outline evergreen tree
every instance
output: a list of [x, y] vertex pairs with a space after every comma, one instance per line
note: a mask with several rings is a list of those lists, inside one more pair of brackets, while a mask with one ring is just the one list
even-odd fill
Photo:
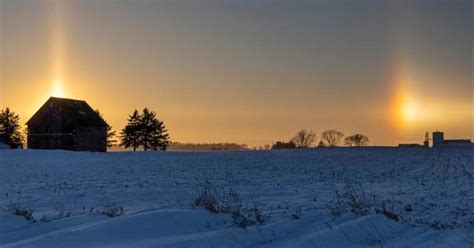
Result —
[[108, 125], [107, 126], [107, 147], [110, 148], [117, 145], [116, 132], [115, 130], [112, 130], [112, 126]]
[[152, 111], [145, 107], [140, 115], [136, 109], [134, 112], [129, 118], [127, 126], [122, 130], [122, 145], [126, 148], [133, 147], [134, 152], [140, 145], [146, 151], [151, 150], [156, 151], [160, 150], [165, 151], [170, 144], [169, 135], [165, 127], [164, 123], [157, 118], [156, 112]]
[[99, 110], [95, 110], [95, 111], [104, 121], [107, 125], [107, 147], [110, 148], [114, 146], [116, 146], [117, 142], [116, 137], [116, 131], [114, 130], [113, 129], [111, 125], [109, 125], [107, 121], [106, 122], [103, 116], [100, 112]]
[[141, 117], [141, 144], [146, 152], [149, 149], [156, 151], [160, 150], [165, 151], [169, 145], [169, 136], [163, 122], [157, 118], [156, 112], [150, 110], [144, 107]]
[[1, 110], [0, 115], [0, 138], [4, 140], [8, 145], [19, 144], [21, 141], [21, 127], [19, 123], [20, 118], [17, 114], [13, 112], [7, 107], [5, 110]]
[[133, 114], [129, 116], [127, 125], [125, 127], [121, 132], [121, 146], [128, 148], [132, 147], [134, 151], [140, 146], [141, 142], [141, 121], [142, 117], [137, 110], [134, 110]]
[[151, 142], [151, 146], [152, 150], [156, 151], [160, 150], [165, 152], [170, 144], [169, 137], [169, 133], [168, 135], [167, 130], [163, 122], [156, 118], [155, 118], [153, 122], [155, 123], [153, 124], [154, 128], [151, 136], [152, 138]]
[[156, 113], [147, 109], [148, 108], [144, 108], [141, 117], [141, 129], [140, 133], [141, 135], [140, 142], [143, 147], [144, 150], [146, 151], [151, 148], [151, 143], [154, 137], [153, 137], [155, 132], [157, 128], [157, 124]]
[[27, 127], [26, 126], [21, 130], [20, 135], [20, 143], [21, 143], [23, 147], [27, 147], [28, 141], [28, 136], [29, 132]]

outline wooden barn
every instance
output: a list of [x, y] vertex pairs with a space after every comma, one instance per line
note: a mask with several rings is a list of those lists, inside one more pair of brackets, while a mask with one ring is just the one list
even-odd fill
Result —
[[107, 137], [107, 124], [85, 101], [52, 97], [33, 115], [33, 117], [27, 122], [28, 130], [28, 149], [56, 149], [80, 151], [107, 152], [107, 147], [106, 143]]

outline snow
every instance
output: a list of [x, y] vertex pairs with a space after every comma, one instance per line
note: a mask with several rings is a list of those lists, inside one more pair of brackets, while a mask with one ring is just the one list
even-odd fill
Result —
[[[304, 150], [228, 152], [169, 152], [163, 153], [145, 152], [91, 153], [58, 151], [0, 150], [0, 247], [407, 247], [474, 247], [474, 151], [469, 149], [369, 148], [359, 149], [339, 148]], [[230, 213], [212, 213], [201, 207], [191, 206], [206, 186], [219, 196], [232, 192], [238, 193], [244, 206], [257, 206], [268, 218], [263, 225], [255, 224], [245, 228], [237, 227]], [[32, 210], [34, 220], [27, 221], [24, 217], [13, 214], [15, 209]], [[103, 213], [123, 208], [124, 214], [113, 219]], [[366, 214], [355, 214], [353, 197]], [[398, 216], [397, 221], [380, 213], [383, 209]]]
[[6, 144], [0, 140], [0, 150], [9, 149], [11, 148]]

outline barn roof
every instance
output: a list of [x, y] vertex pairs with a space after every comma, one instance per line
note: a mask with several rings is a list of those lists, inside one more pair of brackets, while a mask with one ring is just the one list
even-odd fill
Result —
[[43, 113], [47, 112], [51, 109], [56, 109], [61, 113], [61, 117], [66, 118], [74, 121], [77, 125], [90, 126], [107, 126], [107, 123], [90, 107], [88, 103], [82, 100], [68, 99], [64, 98], [50, 97], [46, 103], [40, 108], [26, 124], [28, 125], [40, 119]]

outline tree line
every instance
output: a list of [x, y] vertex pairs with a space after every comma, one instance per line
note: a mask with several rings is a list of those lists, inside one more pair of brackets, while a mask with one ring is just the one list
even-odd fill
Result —
[[[127, 125], [122, 130], [118, 136], [115, 130], [104, 119], [99, 110], [96, 110], [97, 114], [103, 119], [107, 126], [107, 147], [120, 146], [126, 148], [131, 148], [135, 151], [140, 148], [144, 150], [165, 151], [170, 144], [170, 137], [163, 121], [158, 119], [156, 112], [152, 111], [145, 107], [141, 113], [136, 110], [129, 116]], [[23, 146], [27, 141], [27, 131], [21, 131], [20, 119], [19, 115], [7, 108], [0, 111], [0, 140], [13, 148], [23, 147]]]
[[[369, 142], [369, 138], [365, 135], [361, 134], [356, 134], [348, 136], [344, 138], [345, 134], [340, 131], [332, 129], [322, 132], [321, 139], [316, 147], [337, 147], [343, 142], [344, 145], [350, 147], [358, 147], [367, 146]], [[288, 142], [279, 141], [274, 144], [271, 149], [284, 149], [305, 148], [309, 148], [313, 147], [317, 140], [317, 135], [311, 130], [302, 129], [297, 132]]]
[[179, 151], [238, 151], [247, 150], [249, 149], [247, 145], [243, 144], [231, 143], [187, 143], [175, 142], [171, 142], [170, 146], [169, 147], [170, 150]]
[[[126, 126], [121, 131], [118, 136], [115, 130], [107, 123], [107, 147], [120, 146], [135, 151], [140, 148], [146, 151], [150, 150], [157, 151], [166, 151], [171, 144], [182, 149], [189, 147], [196, 149], [204, 147], [210, 150], [244, 150], [248, 149], [246, 145], [240, 145], [231, 143], [227, 144], [193, 144], [171, 143], [170, 137], [163, 121], [158, 118], [157, 113], [145, 107], [141, 112], [135, 109], [128, 117]], [[317, 142], [317, 135], [311, 130], [301, 129], [288, 141], [279, 141], [272, 145], [270, 149], [286, 149], [299, 148], [322, 147], [336, 147], [342, 144], [349, 147], [360, 147], [368, 145], [369, 139], [366, 135], [358, 133], [345, 137], [344, 133], [333, 129], [325, 131], [321, 134], [321, 138], [317, 146], [313, 145]], [[0, 111], [0, 140], [13, 147], [22, 147], [26, 142], [27, 130], [21, 130], [20, 119], [19, 115], [12, 111], [8, 107]], [[104, 119], [100, 111], [96, 110], [97, 114]]]

